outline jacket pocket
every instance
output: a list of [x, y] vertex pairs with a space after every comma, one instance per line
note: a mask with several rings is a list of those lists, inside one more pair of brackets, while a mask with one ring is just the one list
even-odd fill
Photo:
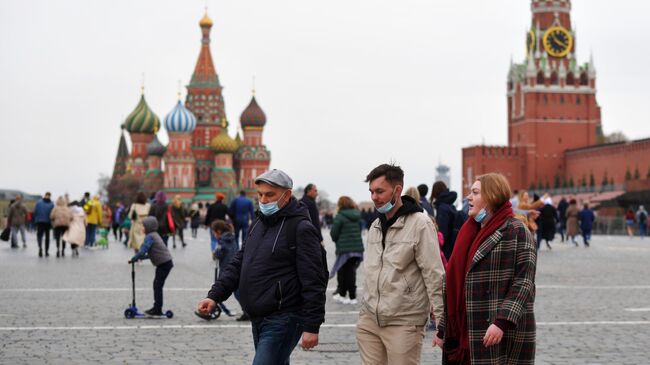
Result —
[[404, 292], [408, 294], [410, 294], [413, 292], [413, 288], [409, 283], [407, 279], [404, 275], [401, 275], [402, 280], [405, 286]]
[[283, 296], [282, 285], [281, 281], [278, 280], [276, 286], [276, 298], [278, 301], [278, 310], [280, 310], [282, 306], [283, 300]]

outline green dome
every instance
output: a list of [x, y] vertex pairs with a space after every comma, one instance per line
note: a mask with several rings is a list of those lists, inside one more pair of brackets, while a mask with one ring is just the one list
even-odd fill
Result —
[[222, 128], [218, 136], [212, 139], [210, 146], [213, 151], [217, 153], [233, 153], [239, 148], [239, 144], [233, 139], [229, 136], [226, 129]]
[[139, 133], [154, 134], [159, 130], [160, 124], [160, 120], [149, 107], [146, 102], [143, 94], [137, 106], [129, 115], [124, 122], [122, 126], [125, 129], [130, 133]]

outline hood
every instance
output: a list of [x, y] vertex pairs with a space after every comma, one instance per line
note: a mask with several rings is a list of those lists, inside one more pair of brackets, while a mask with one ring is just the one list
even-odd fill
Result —
[[307, 206], [303, 203], [298, 201], [295, 197], [292, 196], [287, 204], [274, 214], [270, 216], [265, 216], [258, 212], [258, 217], [264, 224], [269, 225], [273, 225], [284, 218], [287, 218], [299, 216], [303, 216], [310, 220], [311, 220]]
[[63, 197], [59, 197], [56, 202], [56, 205], [61, 207], [65, 207], [66, 205], [65, 199]]
[[143, 223], [145, 234], [149, 234], [150, 233], [158, 230], [158, 222], [156, 218], [152, 216], [147, 216], [149, 217], [144, 218], [142, 223]]
[[439, 194], [434, 203], [434, 205], [438, 206], [438, 205], [443, 203], [447, 204], [454, 205], [455, 202], [458, 196], [456, 192], [447, 190]]
[[358, 222], [361, 218], [361, 214], [359, 210], [351, 208], [347, 208], [349, 209], [340, 210], [338, 214], [342, 215], [344, 217], [349, 220], [353, 222]]

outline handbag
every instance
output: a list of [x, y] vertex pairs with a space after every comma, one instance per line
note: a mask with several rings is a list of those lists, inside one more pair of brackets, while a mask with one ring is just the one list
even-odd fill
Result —
[[171, 234], [175, 234], [175, 226], [172, 214], [171, 206], [168, 206], [167, 215], [167, 221], [169, 230]]
[[10, 228], [9, 226], [5, 227], [5, 228], [0, 235], [0, 240], [5, 241], [9, 241], [10, 237]]

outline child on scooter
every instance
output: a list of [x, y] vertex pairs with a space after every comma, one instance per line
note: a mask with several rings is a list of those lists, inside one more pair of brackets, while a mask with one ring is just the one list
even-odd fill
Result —
[[156, 218], [150, 216], [143, 219], [143, 224], [146, 236], [143, 244], [140, 248], [139, 252], [129, 260], [129, 264], [139, 260], [150, 259], [152, 263], [156, 268], [155, 277], [153, 282], [154, 298], [154, 303], [153, 307], [144, 313], [151, 316], [162, 316], [163, 298], [163, 289], [165, 281], [173, 266], [172, 258], [170, 253], [157, 231], [158, 227], [158, 222]]

